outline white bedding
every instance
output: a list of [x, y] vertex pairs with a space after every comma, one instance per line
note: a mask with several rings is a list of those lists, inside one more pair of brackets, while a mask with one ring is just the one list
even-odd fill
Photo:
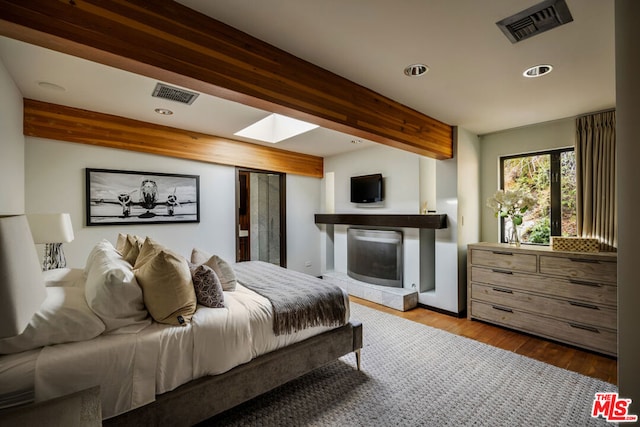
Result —
[[[331, 329], [331, 327], [314, 327], [292, 334], [275, 336], [272, 329], [272, 310], [270, 302], [265, 298], [239, 284], [234, 292], [224, 292], [226, 308], [211, 309], [199, 305], [190, 325], [182, 327], [154, 323], [135, 334], [114, 334], [102, 335], [91, 340], [45, 347], [39, 351], [35, 368], [34, 384], [36, 400], [44, 400], [96, 385], [101, 387], [103, 418], [108, 418], [153, 401], [157, 395], [171, 390], [199, 376], [223, 373], [258, 356]], [[348, 308], [348, 296], [344, 292], [345, 304]], [[347, 309], [345, 324], [349, 318], [349, 313]]]
[[36, 364], [40, 349], [3, 356], [0, 356], [0, 409], [6, 408], [32, 401], [34, 400], [34, 377]]
[[35, 401], [42, 401], [97, 385], [101, 386], [101, 394], [103, 417], [109, 417], [155, 400], [156, 370], [160, 346], [158, 337], [161, 333], [159, 324], [153, 324], [136, 334], [102, 335], [91, 340], [47, 347], [43, 348], [38, 358], [35, 375]]
[[[225, 309], [214, 309], [199, 307], [192, 319], [194, 334], [194, 379], [201, 376], [219, 374], [227, 371], [258, 356], [332, 329], [332, 327], [313, 327], [295, 333], [276, 336], [273, 331], [271, 303], [264, 297], [239, 284], [234, 292], [225, 292]], [[343, 292], [346, 307], [348, 307], [348, 295]], [[348, 323], [349, 313], [347, 309], [344, 323]]]

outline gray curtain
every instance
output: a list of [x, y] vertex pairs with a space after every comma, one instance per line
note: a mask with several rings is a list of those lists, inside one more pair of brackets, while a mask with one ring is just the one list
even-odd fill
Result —
[[576, 123], [576, 144], [575, 148], [577, 171], [577, 221], [578, 237], [594, 237], [599, 239], [601, 244], [601, 250], [614, 250], [617, 246], [616, 148], [615, 125], [615, 111], [608, 111], [578, 117]]

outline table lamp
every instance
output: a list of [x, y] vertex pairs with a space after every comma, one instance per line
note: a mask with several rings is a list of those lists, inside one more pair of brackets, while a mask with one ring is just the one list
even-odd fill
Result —
[[66, 213], [60, 213], [56, 214], [28, 214], [27, 216], [34, 242], [38, 244], [45, 244], [42, 270], [47, 270], [66, 267], [66, 261], [62, 247], [62, 243], [67, 243], [73, 241], [74, 237], [70, 214]]
[[22, 333], [46, 297], [46, 291], [36, 249], [25, 214], [24, 215], [0, 216], [0, 339], [15, 336]]

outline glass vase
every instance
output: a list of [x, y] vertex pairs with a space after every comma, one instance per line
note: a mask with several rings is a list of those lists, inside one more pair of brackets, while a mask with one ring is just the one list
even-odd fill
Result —
[[511, 226], [509, 230], [507, 230], [508, 242], [509, 244], [514, 245], [517, 247], [520, 247], [521, 243], [520, 237], [519, 228], [515, 223], [513, 219], [510, 219], [510, 224]]

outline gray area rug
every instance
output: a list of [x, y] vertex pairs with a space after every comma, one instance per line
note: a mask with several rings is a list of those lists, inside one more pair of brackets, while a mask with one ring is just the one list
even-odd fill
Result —
[[574, 426], [607, 425], [604, 420], [589, 417], [595, 392], [618, 391], [616, 386], [472, 340], [352, 303], [350, 316], [363, 322], [364, 340], [361, 371], [355, 370], [355, 356], [351, 354], [255, 399], [208, 420], [202, 426]]

